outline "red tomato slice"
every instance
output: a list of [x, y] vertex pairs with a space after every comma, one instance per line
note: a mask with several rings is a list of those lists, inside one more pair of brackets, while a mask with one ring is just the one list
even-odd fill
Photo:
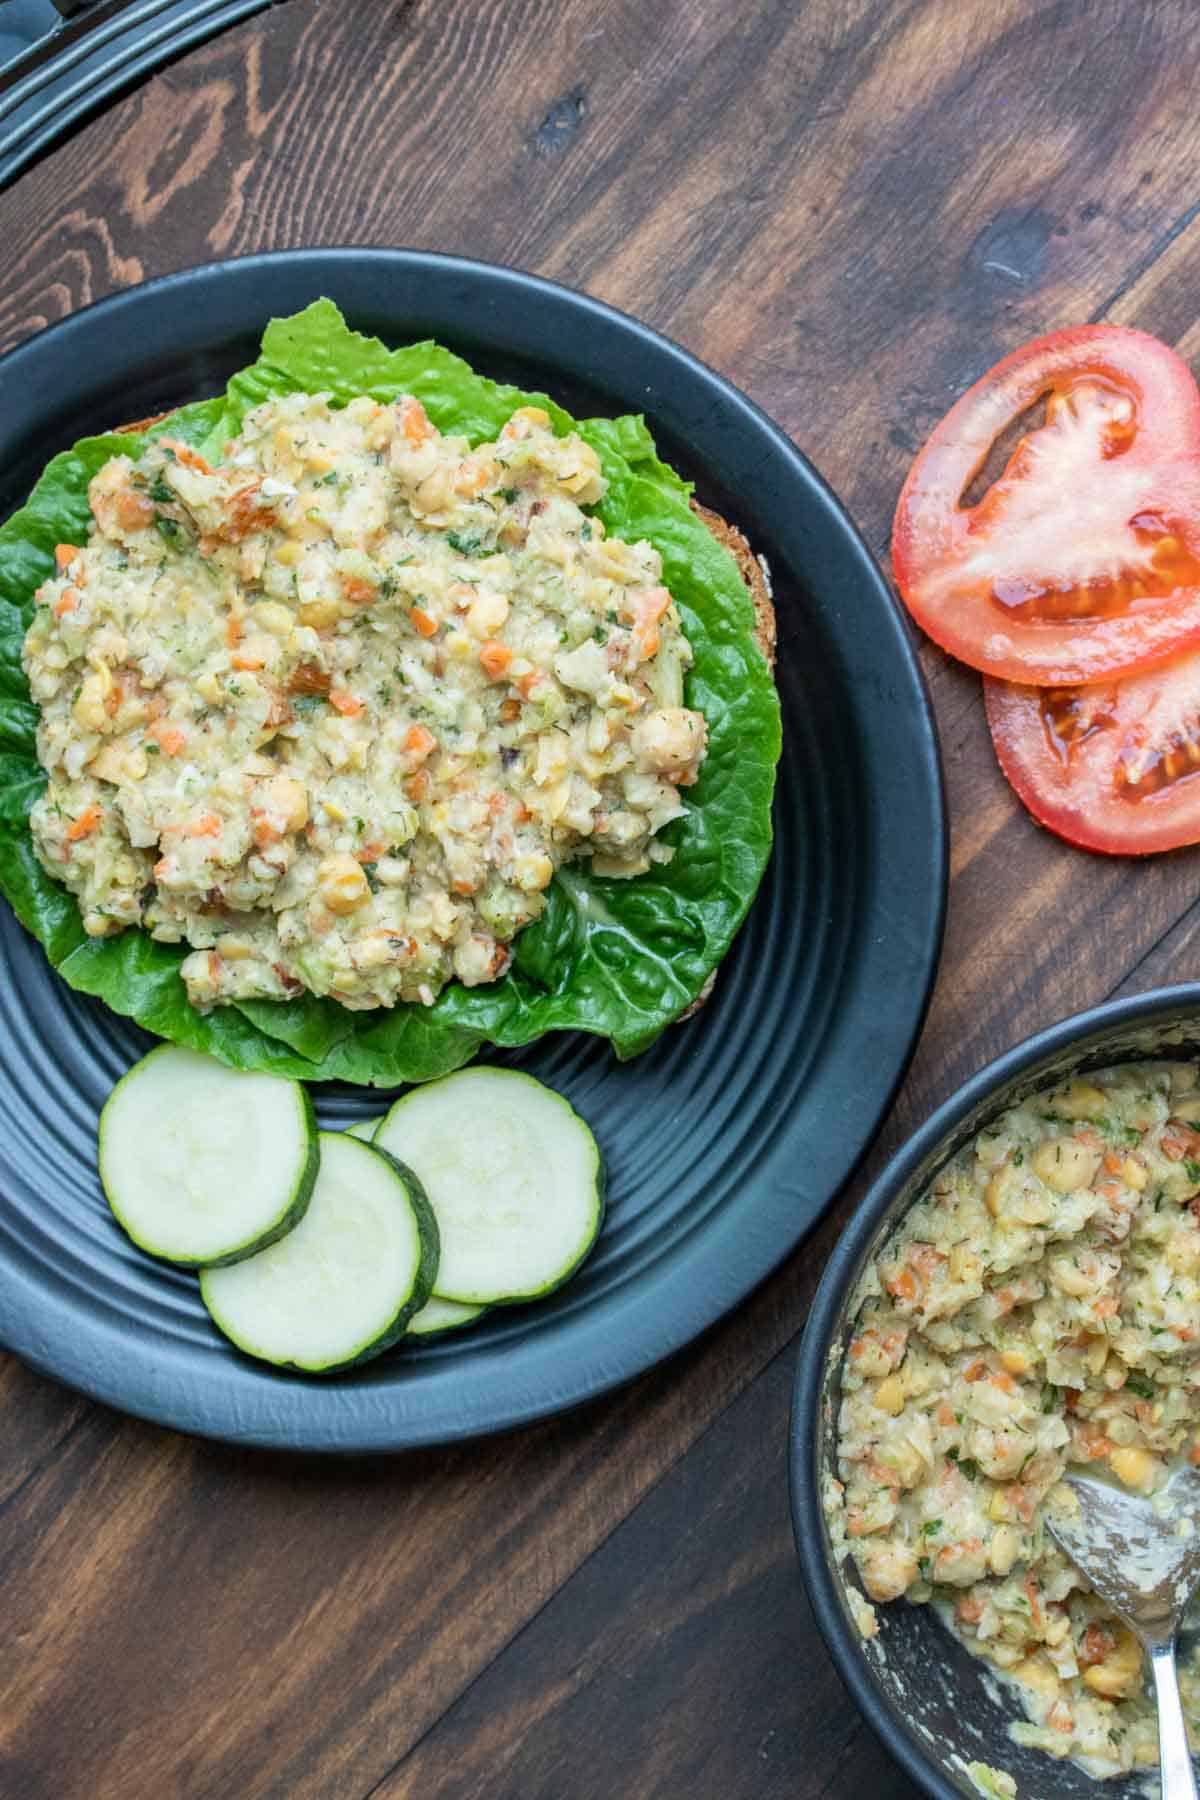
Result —
[[[1146, 333], [1105, 324], [1054, 333], [1028, 343], [997, 364], [954, 405], [918, 455], [899, 498], [891, 552], [900, 592], [919, 625], [951, 654], [989, 674], [1027, 683], [1059, 686], [1105, 679], [1165, 660], [1200, 641], [1200, 392], [1188, 368], [1172, 350]], [[1046, 401], [1045, 423], [1022, 435], [1000, 477], [970, 506], [963, 497], [982, 471], [997, 440], [1040, 401]]]
[[1003, 772], [1035, 819], [1077, 846], [1115, 854], [1144, 854], [1200, 842], [1200, 653], [1192, 652], [1123, 681], [1061, 688], [1023, 686], [989, 679], [984, 684], [988, 722]]

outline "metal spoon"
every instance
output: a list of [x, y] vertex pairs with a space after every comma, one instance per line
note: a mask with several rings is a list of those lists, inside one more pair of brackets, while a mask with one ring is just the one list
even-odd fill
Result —
[[1070, 1473], [1051, 1493], [1044, 1515], [1049, 1531], [1098, 1593], [1130, 1627], [1150, 1656], [1158, 1713], [1162, 1800], [1198, 1800], [1177, 1679], [1175, 1641], [1180, 1621], [1200, 1577], [1200, 1473], [1182, 1469], [1151, 1499], [1139, 1497], [1093, 1476]]

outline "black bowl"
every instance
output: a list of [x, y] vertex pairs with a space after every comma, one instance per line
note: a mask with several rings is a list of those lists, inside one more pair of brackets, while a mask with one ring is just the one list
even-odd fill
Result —
[[[35, 1366], [105, 1401], [176, 1427], [247, 1443], [325, 1451], [398, 1450], [523, 1424], [601, 1394], [675, 1352], [747, 1296], [822, 1215], [868, 1142], [901, 1074], [924, 1010], [939, 950], [947, 858], [934, 728], [905, 623], [868, 551], [827, 487], [785, 436], [743, 396], [676, 346], [598, 302], [518, 272], [426, 253], [346, 249], [281, 253], [192, 270], [119, 294], [61, 322], [0, 361], [0, 518], [22, 500], [47, 459], [79, 436], [213, 393], [255, 356], [264, 322], [328, 294], [357, 328], [397, 343], [434, 335], [491, 377], [549, 391], [578, 415], [644, 411], [665, 455], [769, 560], [775, 578], [784, 736], [772, 861], [749, 917], [702, 1012], [625, 1065], [598, 1039], [561, 1031], [504, 1058], [561, 1090], [594, 1129], [607, 1165], [609, 1209], [599, 1246], [576, 1279], [538, 1306], [496, 1309], [469, 1332], [422, 1342], [333, 1377], [288, 1376], [238, 1357], [203, 1313], [194, 1280], [138, 1254], [115, 1227], [95, 1180], [95, 1120], [106, 1093], [151, 1040], [128, 1022], [66, 987], [0, 906], [0, 1340]], [[372, 1096], [325, 1088], [315, 1094], [322, 1123], [337, 1127], [368, 1111]]]
[[[849, 1303], [866, 1265], [940, 1168], [988, 1122], [1020, 1099], [1074, 1071], [1156, 1056], [1200, 1056], [1200, 983], [1138, 995], [1073, 1016], [1031, 1037], [991, 1063], [937, 1110], [894, 1156], [857, 1211], [826, 1268], [805, 1329], [793, 1399], [790, 1457], [792, 1518], [802, 1570], [819, 1627], [839, 1673], [875, 1731], [911, 1777], [938, 1800], [978, 1795], [964, 1768], [974, 1760], [1005, 1770], [1015, 1778], [1019, 1792], [1048, 1800], [1095, 1800], [1097, 1785], [1081, 1769], [1011, 1743], [1006, 1730], [1017, 1711], [1000, 1703], [985, 1664], [952, 1639], [930, 1607], [901, 1602], [876, 1608], [880, 1631], [868, 1645], [857, 1632], [847, 1603], [845, 1582], [859, 1583], [851, 1565], [844, 1577], [835, 1561], [821, 1504], [822, 1479], [833, 1469], [842, 1362], [852, 1323]], [[1145, 1770], [1102, 1787], [1113, 1800], [1133, 1800], [1145, 1791]]]

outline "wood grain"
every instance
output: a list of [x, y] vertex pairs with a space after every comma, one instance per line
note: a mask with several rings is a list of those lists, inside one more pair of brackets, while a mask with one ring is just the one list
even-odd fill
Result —
[[[600, 1793], [665, 1797], [908, 1794], [836, 1685], [801, 1597], [788, 1534], [783, 1458], [792, 1347], [839, 1219], [892, 1147], [966, 1074], [1036, 1026], [1108, 995], [1200, 973], [1196, 852], [1135, 864], [1073, 854], [1031, 824], [997, 773], [975, 677], [922, 648], [942, 739], [952, 822], [953, 879], [944, 963], [923, 1042], [878, 1145], [836, 1216], [730, 1321], [621, 1395], [512, 1438], [394, 1462], [324, 1466], [218, 1450], [121, 1419], [0, 1360], [0, 1557], [7, 1627], [0, 1641], [0, 1791], [7, 1799], [334, 1800], [433, 1794], [452, 1800], [585, 1800]], [[840, 490], [879, 555], [910, 454], [957, 391], [1006, 349], [1040, 329], [1105, 315], [1149, 327], [1200, 358], [1200, 130], [1190, 76], [1198, 36], [1191, 0], [889, 0], [750, 0], [736, 8], [699, 0], [287, 0], [148, 81], [0, 195], [0, 348], [118, 287], [211, 258], [295, 244], [411, 244], [492, 257], [586, 288], [668, 332], [732, 378], [788, 428]]]

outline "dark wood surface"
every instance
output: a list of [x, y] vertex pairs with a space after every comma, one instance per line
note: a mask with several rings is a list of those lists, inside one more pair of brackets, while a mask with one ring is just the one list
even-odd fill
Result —
[[[1200, 974], [1199, 853], [1137, 865], [1076, 855], [1032, 826], [995, 769], [975, 677], [923, 647], [944, 747], [953, 831], [953, 880], [944, 963], [923, 1043], [875, 1152], [831, 1219], [743, 1309], [670, 1364], [584, 1412], [502, 1440], [388, 1462], [331, 1467], [213, 1448], [122, 1419], [0, 1359], [0, 1791], [9, 1800], [574, 1800], [911, 1795], [833, 1676], [805, 1605], [786, 1519], [785, 1442], [793, 1350], [825, 1256], [871, 1169], [964, 1075], [1035, 1027], [1106, 996]], [[287, 0], [140, 87], [0, 195], [0, 349], [112, 289], [195, 262], [269, 247], [351, 241], [436, 247], [516, 264], [586, 289], [665, 330], [737, 382], [787, 428], [839, 489], [880, 555], [909, 454], [964, 383], [1033, 332], [1092, 318], [1137, 322], [1200, 357], [1200, 119], [1193, 82], [1200, 28], [1190, 0], [627, 0]]]

